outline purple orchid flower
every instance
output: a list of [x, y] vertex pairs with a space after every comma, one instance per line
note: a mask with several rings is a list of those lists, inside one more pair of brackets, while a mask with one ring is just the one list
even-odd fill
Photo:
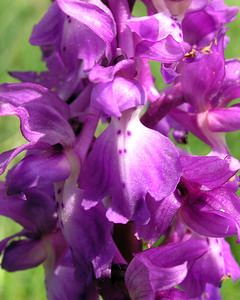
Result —
[[240, 202], [236, 194], [238, 182], [235, 176], [240, 167], [232, 163], [226, 158], [225, 160], [211, 156], [207, 157], [189, 156], [181, 155], [180, 160], [182, 167], [182, 177], [175, 192], [157, 203], [152, 197], [148, 196], [146, 201], [150, 214], [150, 219], [147, 223], [136, 226], [136, 235], [140, 238], [148, 241], [149, 246], [153, 244], [163, 235], [167, 233], [174, 220], [178, 217], [190, 228], [199, 234], [210, 237], [224, 237], [239, 234], [239, 218]]
[[[150, 130], [142, 125], [139, 120], [139, 110], [134, 107], [144, 105], [145, 101], [144, 92], [137, 83], [117, 76], [112, 82], [99, 84], [94, 89], [92, 94], [93, 104], [97, 108], [101, 107], [104, 114], [112, 117], [111, 123], [104, 133], [98, 138], [94, 144], [93, 148], [87, 159], [81, 182], [84, 190], [84, 205], [87, 209], [105, 197], [111, 198], [105, 203], [110, 203], [107, 214], [109, 220], [118, 223], [125, 223], [130, 219], [141, 219], [141, 222], [146, 222], [149, 218], [144, 200], [147, 193], [151, 194], [156, 200], [160, 200], [171, 193], [175, 188], [180, 176], [180, 169], [178, 161], [178, 155], [173, 145], [157, 132]], [[163, 165], [163, 160], [169, 161], [167, 170], [161, 169]], [[140, 162], [144, 158], [146, 165], [142, 165], [142, 170]], [[151, 172], [147, 174], [147, 169], [151, 166]], [[114, 99], [115, 101], [110, 104], [109, 99]], [[96, 166], [98, 166], [99, 173], [96, 173]], [[159, 148], [154, 147], [159, 142]], [[138, 149], [134, 148], [134, 145], [138, 145]], [[111, 174], [115, 174], [113, 178]]]
[[[182, 123], [180, 120], [183, 112], [180, 108], [175, 110], [171, 115], [186, 128], [194, 133], [201, 139], [212, 147], [214, 151], [225, 154], [228, 153], [224, 139], [224, 132], [234, 131], [239, 129], [239, 125], [237, 121], [238, 105], [227, 108], [228, 103], [239, 96], [239, 78], [237, 69], [239, 65], [238, 60], [230, 60], [225, 63], [223, 58], [222, 47], [220, 51], [213, 49], [213, 53], [204, 55], [200, 60], [184, 64], [180, 78], [183, 92], [183, 96], [186, 101], [190, 102], [191, 105], [187, 114]], [[200, 80], [197, 80], [194, 74], [190, 80], [186, 77], [189, 72], [195, 74], [198, 73], [199, 75], [205, 73], [205, 77]], [[195, 98], [195, 95], [201, 95], [196, 91], [200, 91], [200, 89], [206, 91], [200, 94], [202, 95]], [[201, 60], [201, 70], [198, 64]], [[187, 122], [189, 126], [185, 127]]]
[[[224, 237], [236, 235], [240, 240], [240, 224], [239, 179], [237, 173], [240, 167], [238, 160], [230, 156], [224, 133], [239, 129], [239, 104], [229, 105], [232, 100], [239, 97], [239, 59], [224, 60], [224, 51], [227, 41], [225, 25], [235, 19], [238, 8], [226, 6], [222, 0], [144, 0], [148, 15], [138, 18], [132, 16], [135, 0], [55, 0], [41, 21], [34, 27], [30, 40], [32, 44], [40, 47], [47, 70], [38, 74], [34, 72], [12, 72], [11, 74], [25, 83], [0, 85], [0, 116], [11, 115], [19, 118], [21, 132], [27, 143], [0, 154], [0, 173], [4, 173], [14, 158], [25, 150], [24, 157], [7, 172], [5, 182], [0, 183], [0, 215], [10, 218], [22, 226], [22, 230], [0, 241], [2, 268], [9, 271], [23, 270], [43, 264], [48, 300], [111, 300], [220, 299], [219, 289], [225, 278], [240, 279], [240, 270]], [[174, 145], [169, 137], [173, 137], [177, 143], [187, 143], [188, 130], [212, 147], [208, 156], [193, 156]], [[149, 60], [161, 62], [162, 79], [172, 84], [162, 91], [156, 90]]]
[[[184, 40], [193, 46], [202, 47], [208, 46], [214, 38], [216, 33], [221, 29], [228, 23], [232, 22], [236, 16], [239, 10], [237, 7], [230, 7], [224, 4], [224, 1], [220, 0], [210, 1], [205, 1], [205, 5], [200, 9], [194, 11], [190, 10], [186, 14], [183, 20], [182, 25]], [[204, 26], [201, 25], [204, 24]]]
[[[188, 234], [184, 236], [182, 240], [174, 242], [144, 251], [136, 255], [129, 265], [125, 277], [126, 284], [130, 293], [131, 299], [137, 300], [144, 299], [148, 300], [155, 299], [192, 299], [201, 298], [201, 295], [209, 293], [209, 295], [216, 293], [214, 289], [219, 286], [226, 276], [232, 276], [235, 280], [239, 278], [240, 274], [240, 270], [230, 253], [229, 245], [222, 239], [207, 239]], [[175, 288], [179, 285], [181, 290]], [[176, 247], [179, 250], [175, 251]]]
[[[72, 210], [74, 196], [78, 197], [78, 191], [76, 187], [80, 165], [78, 157], [74, 152], [75, 140], [74, 133], [66, 119], [66, 113], [63, 117], [59, 111], [54, 112], [54, 108], [49, 105], [52, 100], [58, 101], [61, 105], [66, 106], [54, 95], [49, 93], [43, 94], [38, 92], [46, 92], [44, 88], [31, 84], [6, 85], [2, 95], [4, 101], [8, 103], [16, 99], [20, 102], [24, 96], [25, 101], [29, 100], [30, 105], [24, 110], [22, 105], [22, 110], [14, 112], [20, 115], [24, 135], [30, 140], [32, 149], [28, 151], [26, 157], [10, 171], [7, 177], [8, 189], [11, 194], [21, 192], [24, 186], [34, 188], [42, 186], [45, 190], [50, 189], [53, 195], [55, 190], [59, 209], [58, 214], [63, 233], [73, 250], [77, 247], [76, 251], [87, 247], [87, 236], [83, 248], [80, 240], [75, 241], [75, 236], [72, 235], [72, 227], [69, 231], [67, 226], [71, 226], [73, 221], [76, 228], [78, 222], [80, 226], [83, 220], [90, 222], [92, 227], [96, 220], [91, 211], [82, 211], [82, 216], [78, 215], [80, 219], [75, 220], [74, 213]], [[88, 270], [91, 269], [91, 263], [95, 264], [96, 275], [101, 270], [99, 269], [104, 268], [98, 260], [101, 255], [101, 251], [97, 242], [96, 249], [91, 252], [85, 251], [86, 256], [83, 263], [89, 264]], [[49, 122], [45, 122], [48, 111], [56, 113], [55, 121], [59, 119], [58, 125], [54, 126]], [[35, 113], [35, 107], [39, 110], [40, 105], [44, 105], [46, 100], [49, 100], [45, 115], [41, 118]], [[109, 246], [111, 242], [111, 225], [107, 223], [103, 229], [103, 233], [109, 225], [108, 236], [106, 233], [106, 239], [110, 239]], [[114, 255], [114, 245], [109, 250], [109, 260], [111, 261]], [[62, 132], [67, 132], [70, 136], [69, 140], [62, 138]], [[92, 262], [88, 255], [98, 258], [97, 262]], [[102, 256], [106, 265], [106, 250]], [[93, 246], [94, 239], [89, 239], [89, 245]], [[84, 250], [77, 260], [80, 265], [81, 255], [84, 255]], [[2, 104], [8, 115], [7, 105]], [[11, 158], [4, 162], [4, 166], [9, 162]], [[98, 214], [101, 209], [93, 209]], [[12, 90], [15, 90], [15, 99], [13, 96]], [[59, 125], [59, 132], [58, 137], [56, 134]], [[31, 112], [27, 118], [30, 106]], [[24, 178], [20, 175], [24, 173]], [[48, 130], [51, 125], [51, 131]], [[55, 182], [55, 188], [52, 186]], [[11, 106], [9, 110], [11, 114]], [[62, 183], [65, 179], [66, 183]], [[103, 244], [104, 250], [106, 246]], [[80, 159], [83, 158], [80, 154]]]
[[[179, 198], [182, 203], [179, 213], [180, 218], [192, 229], [202, 235], [212, 237], [223, 237], [239, 233], [239, 217], [240, 204], [238, 196], [236, 194], [236, 188], [232, 185], [228, 185], [228, 181], [233, 181], [235, 180], [234, 176], [238, 169], [232, 170], [228, 162], [217, 157], [189, 157], [187, 158], [183, 156], [181, 160], [183, 171], [182, 179], [179, 185]], [[188, 198], [188, 189], [192, 190], [191, 191]], [[191, 160], [191, 168], [188, 167]], [[206, 168], [206, 162], [209, 167]]]
[[189, 239], [189, 240], [150, 249], [136, 255], [129, 265], [125, 275], [125, 279], [131, 299], [136, 300], [143, 300], [166, 299], [174, 299], [174, 295], [183, 296], [183, 299], [188, 299], [183, 292], [173, 289], [184, 280], [188, 273], [189, 264], [193, 261], [197, 260], [200, 257], [206, 252], [208, 247], [206, 242], [200, 239], [196, 240]]
[[45, 269], [46, 282], [46, 286], [52, 286], [48, 293], [48, 299], [52, 300], [63, 299], [73, 299], [79, 299], [80, 291], [80, 287], [76, 288], [77, 284], [74, 290], [66, 285], [71, 275], [72, 282], [77, 282], [77, 279], [75, 278], [73, 264], [69, 262], [72, 260], [70, 254], [67, 261], [64, 257], [67, 253], [68, 247], [61, 232], [57, 227], [57, 222], [56, 203], [46, 191], [25, 186], [25, 190], [20, 193], [9, 196], [6, 193], [6, 188], [2, 183], [1, 186], [0, 215], [10, 218], [19, 224], [24, 228], [20, 232], [6, 238], [0, 242], [0, 251], [3, 255], [1, 264], [2, 268], [10, 272], [28, 269], [43, 264]]
[[136, 51], [135, 55], [147, 59], [159, 61], [165, 63], [172, 63], [180, 60], [191, 49], [183, 40], [182, 32], [177, 23], [168, 16], [161, 12], [160, 13], [145, 17], [137, 18], [131, 18], [128, 23], [129, 28], [135, 33], [135, 37]]
[[82, 88], [82, 79], [85, 77], [84, 72], [91, 69], [97, 63], [101, 62], [105, 57], [110, 60], [114, 49], [113, 40], [116, 34], [115, 23], [111, 11], [99, 0], [89, 2], [73, 0], [58, 0], [51, 5], [47, 13], [39, 23], [34, 28], [30, 40], [33, 45], [41, 46], [43, 54], [43, 58], [46, 63], [49, 70], [39, 74], [32, 72], [23, 73], [19, 72], [11, 72], [13, 76], [21, 80], [31, 82], [40, 83], [52, 90], [58, 92], [59, 96], [65, 100]]
[[[209, 53], [200, 53], [197, 57], [188, 59], [179, 66], [179, 74], [174, 86], [168, 89], [163, 93], [161, 98], [150, 108], [143, 120], [144, 124], [152, 128], [159, 129], [164, 132], [165, 122], [167, 126], [165, 133], [168, 134], [173, 125], [176, 129], [179, 125], [182, 131], [186, 130], [191, 132], [203, 141], [212, 147], [213, 151], [223, 157], [229, 154], [226, 144], [224, 132], [234, 131], [239, 129], [238, 118], [238, 105], [227, 107], [230, 101], [239, 97], [239, 75], [238, 71], [239, 65], [239, 60], [230, 60], [225, 62], [223, 52], [223, 45], [224, 35], [220, 34], [219, 39], [216, 45], [213, 44]], [[192, 75], [189, 79], [189, 74], [194, 74]]]
[[30, 142], [15, 149], [2, 153], [0, 157], [1, 173], [5, 170], [10, 161], [21, 152], [25, 150], [30, 149], [37, 145], [40, 149], [46, 146], [50, 147], [59, 144], [66, 146], [72, 146], [74, 142], [74, 134], [67, 120], [69, 117], [69, 112], [68, 107], [53, 94], [49, 93], [47, 89], [35, 84], [25, 83], [27, 84], [8, 84], [0, 86], [0, 115], [15, 115], [20, 119], [22, 135]]
[[[176, 18], [181, 24], [182, 33], [184, 42], [188, 43], [191, 47], [191, 51], [185, 55], [188, 56], [192, 56], [197, 51], [209, 51], [209, 45], [214, 42], [219, 31], [223, 30], [226, 24], [232, 21], [236, 16], [239, 10], [237, 7], [229, 7], [224, 4], [222, 0], [218, 1], [213, 1], [209, 2], [204, 0], [202, 1], [166, 1], [168, 6], [176, 11], [172, 16], [172, 18]], [[161, 65], [161, 72], [166, 83], [172, 83], [178, 76], [178, 63], [165, 64], [167, 63]], [[162, 7], [165, 12], [167, 8]], [[227, 41], [227, 37], [225, 37], [225, 44]], [[161, 3], [160, 6], [164, 6]]]

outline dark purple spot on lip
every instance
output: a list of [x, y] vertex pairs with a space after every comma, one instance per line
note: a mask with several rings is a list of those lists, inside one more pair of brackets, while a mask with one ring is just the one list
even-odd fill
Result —
[[175, 25], [177, 24], [173, 23], [170, 25], [174, 28], [177, 26]]
[[63, 224], [62, 220], [60, 220], [60, 224], [62, 228], [64, 228], [64, 224]]
[[124, 153], [127, 153], [127, 151], [128, 150], [124, 149]]
[[127, 187], [126, 186], [125, 182], [123, 182], [122, 185], [123, 188]]
[[118, 151], [119, 154], [122, 154], [122, 150], [120, 148]]
[[64, 208], [64, 204], [62, 202], [61, 204], [62, 210]]
[[118, 130], [117, 133], [117, 135], [120, 135], [121, 134], [121, 130]]
[[128, 136], [131, 136], [132, 132], [131, 134], [131, 131], [128, 130], [127, 133]]
[[64, 46], [62, 50], [65, 52], [66, 50], [66, 46]]
[[179, 33], [179, 37], [182, 38], [182, 33]]

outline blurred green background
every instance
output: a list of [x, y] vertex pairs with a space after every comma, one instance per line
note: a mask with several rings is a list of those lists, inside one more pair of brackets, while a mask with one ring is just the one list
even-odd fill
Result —
[[[40, 51], [35, 47], [31, 46], [28, 41], [33, 25], [38, 22], [46, 10], [50, 1], [46, 0], [18, 0], [14, 1], [4, 0], [0, 0], [0, 83], [15, 81], [6, 73], [11, 70], [44, 70], [44, 65], [41, 61]], [[44, 274], [41, 266], [32, 270], [12, 273], [8, 273], [4, 271], [0, 270], [0, 299], [3, 300], [46, 300], [44, 288]], [[1, 152], [21, 144], [22, 140], [21, 136], [18, 131], [19, 123], [17, 119], [13, 117], [4, 117], [0, 119], [0, 150]], [[231, 41], [227, 48], [226, 53], [226, 58], [239, 57], [240, 49], [240, 15], [236, 21], [230, 25], [228, 34], [231, 38]], [[224, 300], [235, 300], [240, 299], [240, 282], [232, 283], [230, 279], [223, 283], [222, 293]], [[5, 218], [1, 217], [0, 222], [0, 239], [9, 235], [15, 232], [20, 228]], [[192, 136], [190, 136], [190, 142], [188, 148], [192, 153], [201, 155], [208, 153], [208, 147]], [[240, 133], [236, 132], [228, 135], [227, 139], [232, 153], [235, 157], [240, 158], [239, 143], [240, 137]], [[240, 264], [240, 246], [237, 246], [234, 241], [230, 241], [236, 258]], [[159, 64], [152, 64], [153, 72], [159, 79]], [[225, 0], [227, 4], [236, 6], [240, 4], [240, 0]], [[141, 4], [134, 11], [135, 15], [140, 15], [142, 10]], [[161, 80], [157, 80], [157, 87], [162, 87]]]

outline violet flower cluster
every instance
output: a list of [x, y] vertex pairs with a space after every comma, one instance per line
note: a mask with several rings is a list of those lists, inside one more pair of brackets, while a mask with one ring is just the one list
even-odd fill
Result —
[[[34, 28], [29, 41], [40, 48], [47, 68], [45, 72], [12, 72], [11, 75], [22, 82], [0, 85], [0, 115], [14, 115], [20, 119], [21, 132], [26, 141], [23, 145], [0, 154], [0, 170], [3, 174], [7, 168], [6, 180], [0, 184], [0, 214], [13, 220], [22, 226], [22, 230], [0, 241], [1, 267], [10, 272], [27, 269], [40, 265], [44, 265], [47, 296], [49, 300], [106, 300], [221, 299], [219, 289], [226, 278], [240, 279], [240, 269], [225, 238], [233, 235], [240, 241], [240, 200], [237, 194], [240, 163], [230, 153], [225, 140], [225, 133], [240, 129], [240, 103], [230, 104], [240, 96], [240, 61], [236, 59], [224, 59], [224, 50], [229, 41], [225, 26], [235, 18], [239, 8], [226, 6], [222, 0], [143, 0], [147, 13], [145, 17], [132, 17], [133, 0], [54, 0], [40, 22]], [[194, 156], [177, 146], [186, 143], [189, 131], [211, 147], [211, 152], [204, 156]], [[150, 60], [162, 63], [159, 74], [168, 85], [164, 90], [157, 91], [149, 64]], [[24, 150], [25, 156], [9, 170], [9, 163]]]

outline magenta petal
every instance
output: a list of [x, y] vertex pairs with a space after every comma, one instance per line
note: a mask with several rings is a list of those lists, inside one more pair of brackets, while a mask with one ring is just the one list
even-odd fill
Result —
[[193, 156], [188, 155], [184, 156], [181, 156], [180, 159], [183, 170], [183, 177], [187, 180], [199, 184], [203, 186], [203, 188], [212, 189], [216, 188], [222, 185], [228, 181], [232, 177], [233, 177], [238, 170], [233, 168], [227, 158], [226, 159], [222, 159], [216, 156]]
[[240, 107], [236, 106], [228, 108], [219, 108], [209, 111], [208, 116], [208, 122], [210, 130], [218, 132], [224, 132], [235, 131], [240, 129]]
[[[214, 33], [216, 30], [216, 25], [213, 18], [203, 10], [199, 10], [197, 11], [191, 12], [187, 14], [184, 18], [182, 23], [184, 40], [188, 42], [189, 44], [194, 45], [198, 45], [202, 43], [202, 42], [208, 43], [208, 39], [206, 42], [203, 40], [208, 37], [208, 34]], [[204, 26], [201, 25], [204, 24]]]
[[239, 11], [239, 7], [233, 7], [235, 6], [230, 7], [225, 4], [223, 0], [215, 0], [208, 4], [206, 8], [207, 13], [213, 17], [216, 23], [220, 26], [227, 23], [232, 22], [235, 17]]
[[32, 34], [30, 38], [30, 42], [34, 45], [47, 45], [55, 43], [58, 39], [59, 37], [59, 33], [62, 29], [64, 17], [63, 14], [56, 3], [55, 1], [49, 8], [48, 12], [46, 14], [43, 18], [33, 29], [33, 30]]
[[47, 295], [49, 300], [78, 300], [82, 299], [81, 294], [83, 286], [82, 282], [79, 281], [76, 275], [76, 271], [74, 267], [74, 264], [70, 255], [66, 255], [58, 264], [54, 269], [47, 273], [46, 277], [45, 282], [47, 289]]
[[[225, 67], [224, 62], [224, 58], [223, 53], [215, 51], [214, 53], [207, 55], [202, 56], [199, 60], [195, 60], [192, 62], [186, 62], [181, 70], [181, 76], [182, 88], [187, 101], [189, 101], [198, 112], [205, 111], [209, 107], [209, 102], [215, 93], [218, 92], [224, 78]], [[188, 75], [191, 74], [191, 76]]]
[[183, 42], [182, 34], [181, 30], [175, 21], [165, 14], [163, 13], [158, 13], [158, 14], [140, 18], [133, 18], [128, 21], [128, 25], [133, 32], [135, 32], [138, 37], [136, 47], [136, 55], [140, 57], [163, 62], [168, 63], [174, 62], [180, 60], [184, 55], [190, 48], [187, 44]]
[[[209, 284], [219, 288], [222, 282], [226, 276], [232, 276], [232, 274], [238, 275], [234, 279], [239, 278], [239, 267], [232, 256], [229, 247], [224, 239], [215, 239], [211, 238], [213, 239], [208, 239], [208, 250], [200, 257], [196, 260], [191, 263], [189, 267], [189, 271], [187, 276], [184, 281], [181, 285], [187, 292], [191, 298], [200, 297], [205, 291], [210, 294], [216, 295], [216, 290], [210, 289]], [[219, 299], [217, 297], [212, 299]]]
[[47, 257], [46, 249], [44, 247], [44, 242], [41, 240], [23, 240], [19, 241], [14, 241], [9, 244], [6, 248], [4, 252], [2, 263], [2, 268], [10, 272], [18, 271], [19, 270], [23, 270], [35, 267], [42, 263]]
[[109, 44], [110, 44], [116, 33], [115, 23], [112, 15], [110, 10], [99, 0], [91, 1], [85, 2], [87, 1], [65, 0], [57, 0], [57, 2], [62, 11], [67, 15], [74, 18], [91, 29], [94, 32], [104, 41]]
[[234, 59], [230, 59], [232, 60], [227, 60], [225, 63], [225, 76], [219, 95], [217, 95], [218, 99], [216, 100], [220, 103], [221, 107], [226, 105], [231, 101], [235, 99], [240, 97], [240, 60]]
[[[51, 184], [65, 180], [69, 176], [70, 172], [70, 167], [69, 162], [65, 154], [51, 152], [50, 148], [49, 151], [40, 151], [33, 154], [29, 154], [23, 159], [13, 168], [8, 172], [7, 179], [7, 184], [8, 188], [12, 193], [16, 193], [28, 188], [38, 187]], [[24, 176], [21, 175], [24, 174]]]
[[122, 112], [129, 109], [144, 105], [146, 100], [145, 92], [140, 84], [135, 80], [131, 80], [125, 79], [121, 77], [116, 77], [113, 81], [106, 83], [100, 83], [96, 84], [92, 91], [91, 100], [92, 106], [105, 114], [105, 115], [110, 116], [120, 117]]
[[230, 245], [224, 239], [222, 240], [221, 241], [221, 250], [223, 255], [225, 267], [225, 274], [223, 275], [230, 276], [234, 281], [239, 279], [240, 277], [240, 267], [236, 260], [235, 259], [231, 251]]
[[81, 23], [74, 19], [72, 19], [70, 23], [66, 21], [64, 27], [63, 37], [61, 45], [61, 54], [63, 58], [64, 63], [67, 65], [69, 70], [74, 70], [79, 64], [80, 58], [83, 62], [83, 66], [84, 70], [88, 70], [92, 68], [96, 63], [98, 63], [103, 56], [106, 48], [104, 41], [90, 29], [85, 25]]
[[[155, 299], [153, 300], [189, 300], [189, 298], [182, 290], [175, 288], [177, 289], [172, 288], [174, 289], [171, 289], [164, 291], [157, 292], [155, 295]], [[217, 300], [216, 298], [215, 300]]]
[[177, 211], [180, 206], [180, 204], [174, 196], [174, 194], [172, 194], [161, 201], [157, 202], [149, 196], [147, 199], [147, 204], [150, 214], [150, 220], [147, 224], [143, 225], [139, 225], [136, 229], [138, 237], [139, 237], [151, 244], [155, 242], [163, 235], [170, 225]]
[[148, 262], [145, 263], [135, 258], [131, 263], [128, 268], [125, 279], [126, 283], [131, 299], [152, 300], [156, 299], [154, 296], [156, 291], [166, 290], [175, 286], [180, 283], [184, 279], [187, 274], [187, 268], [186, 263], [169, 268], [165, 268], [157, 266]]
[[34, 224], [33, 224], [31, 219], [26, 215], [23, 214], [25, 206], [28, 202], [27, 203], [25, 199], [23, 199], [19, 196], [8, 196], [7, 197], [6, 192], [4, 187], [1, 187], [1, 192], [0, 211], [0, 215], [10, 218], [16, 222], [20, 224], [25, 228], [29, 230], [31, 230], [34, 228]]
[[48, 194], [41, 191], [35, 190], [30, 190], [26, 191], [24, 195], [7, 196], [5, 186], [1, 184], [0, 197], [0, 215], [10, 218], [21, 225], [27, 230], [36, 233], [44, 232], [48, 232], [55, 226], [56, 220], [54, 216], [55, 208], [55, 204], [52, 198]]
[[[168, 196], [174, 191], [179, 179], [181, 170], [179, 165], [178, 154], [175, 147], [168, 138], [153, 130], [147, 128], [141, 124], [135, 112], [126, 111], [120, 120], [114, 119], [110, 125], [96, 141], [91, 152], [88, 157], [83, 171], [81, 181], [83, 190], [85, 188], [84, 200], [89, 202], [102, 200], [104, 197], [110, 197], [109, 202], [106, 198], [106, 204], [110, 209], [108, 215], [111, 221], [116, 222], [116, 218], [120, 215], [125, 218], [125, 222], [134, 216], [137, 217], [139, 211], [146, 211], [145, 197], [148, 193], [156, 200], [160, 200]], [[149, 216], [141, 214], [141, 221], [148, 219]]]
[[220, 214], [208, 212], [203, 212], [196, 210], [191, 209], [188, 207], [184, 207], [180, 212], [182, 220], [193, 230], [199, 234], [204, 236], [217, 237], [223, 237], [235, 235], [237, 231], [235, 222], [230, 216], [228, 218]]
[[225, 65], [225, 72], [224, 85], [229, 84], [232, 82], [236, 81], [240, 79], [240, 60], [238, 59], [229, 59], [231, 60], [226, 60]]
[[138, 18], [132, 18], [128, 21], [128, 25], [132, 31], [136, 33], [141, 39], [147, 41], [156, 42], [162, 40], [166, 38], [170, 35], [178, 42], [182, 42], [181, 30], [175, 21], [164, 13], [159, 13], [154, 15]]
[[132, 299], [153, 300], [155, 299], [155, 293], [173, 288], [182, 282], [186, 276], [188, 271], [188, 262], [196, 259], [206, 252], [207, 244], [202, 240], [194, 240], [190, 239], [180, 243], [174, 243], [164, 246], [154, 248], [147, 250], [135, 255], [135, 256], [129, 265], [125, 277], [125, 281], [130, 295]]
[[32, 146], [31, 144], [25, 144], [23, 145], [18, 147], [14, 149], [4, 152], [0, 154], [0, 174], [2, 174], [6, 169], [11, 161], [18, 155], [23, 151], [26, 150]]
[[25, 232], [24, 231], [25, 230], [21, 231], [15, 234], [3, 239], [3, 240], [0, 241], [0, 254], [1, 256], [3, 252], [10, 241], [12, 240], [16, 237], [20, 237], [25, 236]]
[[112, 224], [107, 220], [105, 215], [106, 211], [101, 203], [94, 207], [88, 210], [84, 209], [81, 204], [81, 198], [77, 190], [75, 196], [69, 199], [64, 203], [60, 214], [63, 228], [62, 229], [66, 239], [73, 252], [73, 255], [80, 272], [80, 276], [87, 282], [91, 281], [92, 271], [92, 266], [97, 278], [101, 277], [108, 270], [109, 266], [113, 259], [115, 254], [115, 246], [112, 237]]
[[52, 145], [59, 143], [63, 145], [71, 145], [74, 140], [74, 135], [72, 130], [67, 121], [67, 117], [69, 117], [69, 111], [67, 105], [45, 88], [36, 84], [24, 83], [18, 84], [9, 84], [1, 85], [0, 90], [0, 115], [15, 115], [19, 117], [21, 122], [21, 131], [26, 139], [34, 143], [40, 141]]
[[135, 77], [136, 69], [136, 68], [134, 60], [130, 59], [125, 59], [113, 66], [105, 67], [98, 65], [97, 65], [90, 71], [89, 76], [90, 81], [92, 81], [96, 83], [100, 83], [107, 82], [114, 80], [115, 75], [116, 76], [122, 76], [126, 78], [131, 78]]
[[211, 145], [211, 141], [205, 136], [201, 129], [201, 128], [198, 123], [198, 114], [181, 110], [182, 109], [173, 109], [170, 113], [171, 117], [185, 128], [185, 129], [190, 131], [204, 142]]
[[238, 197], [232, 192], [227, 190], [226, 188], [220, 188], [204, 193], [200, 194], [196, 200], [191, 203], [183, 205], [180, 211], [180, 214], [185, 223], [192, 229], [200, 234], [205, 236], [220, 237], [224, 237], [236, 234], [239, 234], [239, 228], [240, 220], [239, 215], [240, 209], [240, 205]]
[[159, 61], [163, 63], [172, 63], [178, 61], [183, 58], [183, 57], [190, 49], [189, 45], [183, 42], [181, 43], [176, 42], [171, 36], [169, 36], [163, 40], [157, 42], [143, 41], [137, 44], [136, 49], [136, 55], [141, 57], [142, 58]]

